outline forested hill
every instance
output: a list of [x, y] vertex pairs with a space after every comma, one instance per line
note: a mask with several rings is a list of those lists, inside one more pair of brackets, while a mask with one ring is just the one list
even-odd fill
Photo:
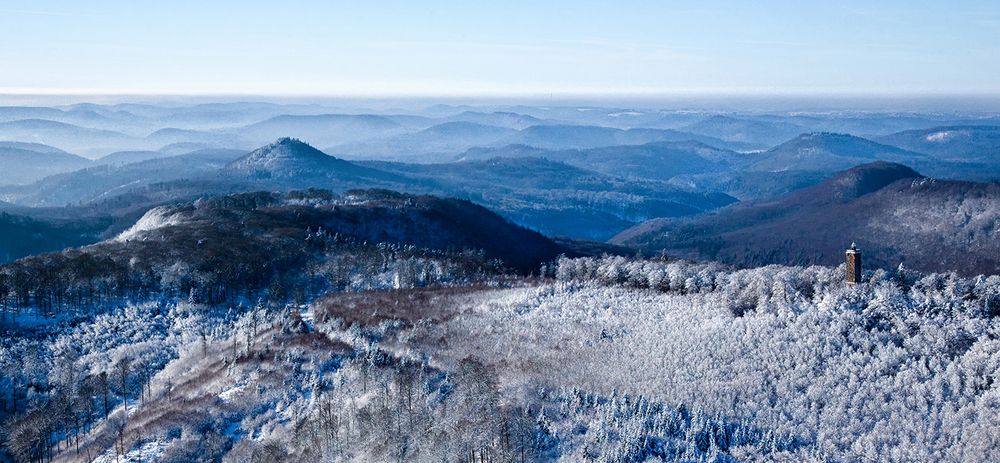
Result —
[[118, 238], [118, 242], [142, 241], [201, 240], [200, 246], [208, 245], [206, 235], [229, 228], [250, 239], [272, 239], [290, 236], [305, 238], [308, 232], [320, 230], [359, 242], [398, 244], [438, 250], [482, 250], [487, 258], [500, 260], [509, 266], [530, 272], [542, 263], [551, 260], [564, 250], [546, 237], [513, 224], [482, 207], [463, 200], [403, 194], [387, 190], [351, 190], [337, 197], [327, 190], [308, 190], [285, 194], [269, 193], [253, 193], [233, 195], [186, 205], [153, 209]]
[[[153, 206], [211, 196], [254, 191], [284, 191], [319, 188], [337, 191], [377, 188], [447, 197], [467, 198], [519, 224], [547, 235], [604, 241], [625, 228], [655, 217], [670, 217], [694, 214], [734, 202], [734, 198], [722, 193], [695, 190], [658, 180], [607, 174], [544, 159], [512, 159], [447, 163], [430, 165], [377, 162], [347, 161], [324, 153], [299, 140], [286, 137], [251, 151], [212, 149], [125, 163], [110, 163], [47, 177], [29, 185], [0, 186], [0, 198], [21, 207], [60, 207], [85, 208], [116, 216], [140, 213]], [[662, 165], [676, 164], [669, 156], [656, 150]], [[716, 153], [731, 153], [699, 146], [695, 150]], [[609, 153], [595, 153], [597, 159]]]
[[469, 201], [403, 194], [384, 190], [353, 190], [337, 196], [326, 190], [306, 190], [283, 194], [266, 192], [239, 194], [152, 209], [118, 237], [86, 247], [28, 257], [0, 267], [0, 296], [17, 307], [31, 307], [44, 313], [64, 306], [87, 307], [110, 298], [144, 299], [154, 295], [174, 295], [212, 303], [268, 297], [277, 301], [285, 300], [291, 290], [321, 292], [330, 288], [359, 290], [373, 287], [423, 285], [469, 280], [512, 272], [530, 274], [562, 254], [580, 254], [537, 233], [518, 226]]
[[0, 263], [6, 262], [39, 253], [55, 251], [71, 247], [80, 246], [97, 241], [102, 233], [111, 223], [111, 218], [84, 218], [72, 220], [44, 220], [0, 211], [0, 234], [4, 239], [0, 241]]
[[679, 256], [720, 261], [746, 267], [776, 263], [835, 265], [843, 260], [843, 248], [856, 241], [864, 252], [866, 264], [886, 268], [904, 265], [924, 271], [957, 271], [966, 275], [1000, 273], [1000, 184], [935, 180], [927, 178], [904, 166], [885, 162], [876, 162], [847, 170], [817, 185], [772, 200], [743, 203], [688, 220], [654, 220], [622, 232], [612, 242], [653, 252], [663, 251]]

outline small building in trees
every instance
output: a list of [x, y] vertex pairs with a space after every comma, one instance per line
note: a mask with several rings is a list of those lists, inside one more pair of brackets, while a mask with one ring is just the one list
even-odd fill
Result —
[[857, 247], [855, 243], [852, 243], [850, 248], [846, 249], [846, 283], [849, 285], [853, 285], [861, 283], [862, 273], [861, 251]]

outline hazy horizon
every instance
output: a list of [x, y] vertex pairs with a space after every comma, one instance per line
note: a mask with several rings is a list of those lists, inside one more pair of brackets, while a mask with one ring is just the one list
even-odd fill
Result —
[[489, 107], [512, 107], [521, 105], [565, 107], [570, 106], [619, 107], [650, 110], [739, 112], [798, 111], [821, 112], [832, 111], [883, 112], [952, 112], [991, 113], [1000, 112], [1000, 94], [831, 94], [815, 93], [731, 94], [715, 93], [626, 95], [614, 94], [585, 94], [455, 95], [318, 95], [242, 94], [84, 94], [36, 93], [14, 94], [0, 92], [0, 106], [69, 106], [81, 104], [141, 104], [179, 106], [207, 104], [260, 103], [291, 105], [315, 105], [344, 110], [363, 111], [422, 110], [435, 105]]

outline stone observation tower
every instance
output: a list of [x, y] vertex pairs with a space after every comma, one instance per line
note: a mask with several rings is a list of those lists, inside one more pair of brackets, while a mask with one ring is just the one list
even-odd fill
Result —
[[861, 283], [862, 273], [861, 251], [857, 247], [855, 243], [852, 243], [850, 248], [846, 250], [846, 281], [848, 285], [853, 285]]

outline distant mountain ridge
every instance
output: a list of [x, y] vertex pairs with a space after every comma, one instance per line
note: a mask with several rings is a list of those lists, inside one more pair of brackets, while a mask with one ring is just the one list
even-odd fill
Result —
[[754, 266], [770, 264], [813, 264], [836, 265], [843, 260], [843, 248], [855, 240], [865, 252], [866, 262], [873, 267], [893, 268], [901, 263], [916, 269], [931, 271], [954, 270], [964, 274], [1000, 274], [1000, 210], [1000, 184], [932, 180], [900, 164], [877, 162], [852, 168], [814, 186], [773, 199], [738, 204], [707, 215], [692, 218], [650, 221], [623, 232], [613, 239], [612, 243], [640, 248], [647, 252], [664, 252], [677, 256], [721, 261], [741, 266]]
[[169, 157], [172, 155], [161, 151], [143, 150], [137, 151], [125, 151], [115, 152], [94, 160], [94, 164], [121, 165], [146, 161], [159, 158]]
[[810, 132], [808, 128], [787, 122], [740, 118], [724, 115], [716, 115], [680, 128], [684, 131], [717, 138], [727, 141], [745, 143], [765, 148], [771, 147], [803, 133]]
[[[473, 148], [459, 156], [458, 160], [489, 159], [495, 157], [539, 157], [554, 160], [597, 172], [620, 177], [664, 181], [675, 187], [695, 191], [724, 193], [743, 200], [774, 196], [814, 184], [829, 175], [829, 167], [815, 166], [821, 170], [792, 170], [775, 172], [753, 169], [754, 163], [765, 159], [768, 153], [743, 153], [713, 147], [697, 141], [680, 141], [676, 142], [655, 142], [639, 145], [628, 145], [583, 149], [550, 150], [523, 145], [512, 145], [496, 148]], [[867, 160], [847, 159], [844, 164], [851, 166]]]
[[[152, 185], [187, 179], [214, 178], [222, 167], [246, 153], [238, 150], [201, 150], [182, 155], [159, 157], [136, 162], [88, 164], [85, 168], [49, 176], [28, 185], [0, 187], [0, 195], [22, 206], [39, 207], [62, 207], [72, 205], [85, 205], [103, 200], [120, 199], [137, 191], [148, 190]], [[180, 194], [181, 188], [176, 188], [171, 194]], [[204, 194], [212, 194], [214, 190], [205, 190]]]
[[90, 165], [92, 161], [55, 148], [44, 145], [33, 143], [0, 142], [0, 185], [20, 185], [29, 184], [48, 176], [81, 169]]
[[654, 142], [638, 145], [627, 145], [582, 149], [551, 150], [524, 145], [510, 145], [498, 148], [476, 148], [468, 150], [459, 157], [460, 160], [488, 159], [498, 157], [541, 157], [614, 176], [641, 178], [656, 180], [668, 180], [679, 175], [713, 172], [719, 172], [747, 162], [752, 157], [740, 153], [718, 148], [696, 141], [679, 141], [675, 142]]
[[[738, 200], [757, 202], [812, 186], [836, 172], [879, 160], [894, 161], [932, 178], [989, 181], [1000, 179], [1000, 158], [996, 157], [1000, 119], [995, 114], [947, 112], [932, 113], [847, 110], [770, 111], [766, 109], [660, 108], [635, 106], [494, 104], [421, 106], [338, 102], [290, 104], [235, 102], [200, 104], [169, 103], [77, 104], [54, 107], [0, 107], [0, 150], [10, 154], [0, 175], [0, 199], [16, 205], [79, 209], [109, 208], [116, 215], [167, 202], [256, 190], [287, 191], [308, 186], [339, 191], [355, 188], [374, 188], [466, 198], [501, 213], [505, 217], [543, 233], [605, 240], [623, 229], [657, 216], [679, 218], [714, 210]], [[303, 145], [286, 152], [283, 146], [271, 147], [266, 156], [250, 159], [249, 151], [264, 150], [284, 137], [300, 139]], [[63, 156], [60, 163], [49, 157], [12, 150]], [[95, 161], [68, 158], [77, 154]], [[385, 165], [364, 160], [394, 161]]]
[[0, 141], [0, 148], [19, 149], [23, 150], [49, 154], [71, 154], [64, 150], [51, 146], [39, 143], [11, 141]]
[[333, 153], [341, 153], [354, 159], [404, 160], [422, 162], [427, 162], [450, 156], [449, 153], [464, 151], [475, 146], [494, 143], [498, 140], [518, 133], [515, 129], [500, 127], [465, 121], [453, 121], [434, 125], [416, 132], [396, 135], [380, 140], [373, 140], [330, 147], [326, 151]]
[[139, 148], [142, 143], [140, 139], [112, 130], [88, 128], [68, 123], [42, 119], [23, 119], [0, 123], [0, 140], [40, 143], [56, 147], [70, 152], [97, 157], [106, 146], [120, 146], [128, 148]]
[[[476, 161], [430, 165], [348, 161], [330, 156], [302, 141], [290, 138], [283, 138], [248, 153], [237, 150], [205, 150], [178, 156], [159, 157], [135, 162], [113, 162], [49, 177], [30, 185], [0, 188], [0, 197], [22, 206], [56, 206], [103, 207], [126, 214], [142, 208], [174, 200], [185, 200], [202, 195], [216, 195], [259, 190], [286, 191], [308, 187], [323, 188], [339, 191], [358, 188], [381, 188], [408, 192], [466, 198], [491, 208], [517, 223], [551, 235], [603, 241], [625, 228], [653, 217], [691, 215], [732, 203], [735, 199], [725, 194], [695, 191], [660, 181], [606, 174], [558, 162], [536, 158]], [[123, 157], [145, 157], [150, 153], [123, 153]]]
[[456, 115], [446, 118], [451, 121], [460, 121], [520, 130], [535, 125], [542, 125], [548, 122], [533, 116], [506, 111], [496, 111], [487, 113], [478, 111], [464, 111]]
[[652, 217], [692, 215], [732, 203], [735, 199], [725, 194], [695, 192], [653, 180], [633, 179], [611, 176], [550, 159], [534, 157], [501, 157], [489, 159], [436, 164], [413, 164], [378, 162], [368, 162], [363, 165], [398, 174], [421, 182], [440, 194], [468, 198], [485, 205], [507, 217], [551, 236], [569, 236], [603, 241], [626, 227]]
[[268, 145], [258, 148], [226, 165], [220, 172], [225, 177], [275, 183], [284, 187], [291, 187], [309, 182], [315, 187], [330, 187], [336, 185], [344, 187], [385, 187], [397, 183], [406, 183], [406, 181], [388, 173], [358, 165], [329, 155], [300, 140], [286, 137]]
[[950, 161], [986, 161], [996, 164], [1000, 164], [1000, 126], [944, 126], [927, 129], [906, 131], [880, 137], [879, 141], [929, 155], [939, 159]]
[[669, 129], [634, 128], [624, 129], [610, 127], [571, 125], [539, 125], [529, 127], [520, 131], [512, 138], [502, 140], [502, 144], [520, 144], [549, 149], [562, 149], [573, 148], [580, 149], [624, 145], [639, 145], [653, 142], [670, 141], [698, 141], [718, 148], [729, 149], [747, 148], [745, 144], [721, 140], [717, 138]]
[[406, 129], [401, 123], [386, 116], [366, 114], [322, 114], [320, 115], [286, 115], [276, 116], [269, 119], [230, 131], [256, 145], [282, 137], [294, 137], [316, 146], [328, 146], [399, 134]]
[[923, 162], [927, 156], [893, 146], [885, 145], [853, 135], [827, 132], [815, 132], [800, 135], [767, 151], [760, 154], [757, 160], [749, 165], [749, 169], [763, 171], [785, 171], [790, 170], [837, 171], [850, 168], [863, 163], [880, 160], [903, 163]]
[[410, 162], [439, 163], [462, 157], [465, 151], [477, 149], [489, 149], [520, 145], [549, 150], [584, 149], [629, 145], [640, 145], [657, 142], [699, 142], [717, 149], [740, 150], [751, 148], [748, 144], [721, 140], [717, 138], [669, 129], [641, 128], [624, 129], [600, 126], [560, 124], [531, 125], [521, 129], [500, 127], [473, 122], [446, 122], [412, 133], [405, 133], [378, 140], [367, 140], [330, 146], [324, 150], [350, 159], [365, 160], [384, 160]]

